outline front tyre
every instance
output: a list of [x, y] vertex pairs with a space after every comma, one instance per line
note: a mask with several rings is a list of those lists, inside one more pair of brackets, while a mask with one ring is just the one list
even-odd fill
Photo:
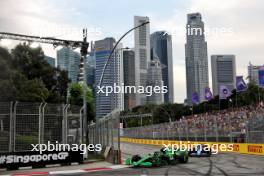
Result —
[[185, 155], [183, 156], [179, 159], [180, 163], [188, 163], [188, 157], [189, 159], [188, 155]]

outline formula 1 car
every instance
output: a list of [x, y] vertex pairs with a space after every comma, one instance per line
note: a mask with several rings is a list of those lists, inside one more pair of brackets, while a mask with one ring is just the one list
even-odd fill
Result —
[[189, 151], [189, 156], [199, 156], [197, 157], [205, 156], [210, 157], [212, 153], [211, 150], [210, 146], [204, 145], [197, 145], [197, 146], [193, 148], [193, 149]]
[[167, 165], [173, 165], [177, 163], [178, 160], [181, 163], [187, 163], [188, 161], [188, 154], [187, 150], [185, 151], [179, 151], [181, 150], [174, 151], [170, 148], [163, 148], [159, 151], [153, 153], [155, 154], [150, 154], [145, 156], [135, 155], [130, 158], [128, 158], [125, 162], [126, 165], [131, 165], [134, 167], [157, 167]]

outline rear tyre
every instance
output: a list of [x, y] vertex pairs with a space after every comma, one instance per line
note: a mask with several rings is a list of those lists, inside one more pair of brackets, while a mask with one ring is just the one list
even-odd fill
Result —
[[168, 164], [169, 163], [165, 160], [161, 160], [161, 166], [167, 166]]
[[162, 156], [161, 159], [161, 165], [164, 166], [168, 165], [169, 163], [170, 162], [168, 157], [164, 156]]
[[135, 156], [132, 156], [131, 162], [134, 163], [132, 162], [136, 162], [142, 159], [142, 157], [138, 155], [133, 155]]

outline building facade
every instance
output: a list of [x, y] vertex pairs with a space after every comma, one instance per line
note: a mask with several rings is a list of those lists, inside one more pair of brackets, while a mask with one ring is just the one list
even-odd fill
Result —
[[96, 66], [95, 53], [93, 50], [89, 55], [88, 57], [87, 55], [86, 68], [86, 81], [88, 86], [94, 90], [95, 86], [95, 72]]
[[202, 20], [202, 17], [200, 13], [193, 13], [187, 15], [186, 36], [187, 41], [185, 45], [185, 56], [186, 72], [187, 102], [188, 104], [192, 104], [192, 95], [195, 91], [196, 92], [198, 93], [200, 97], [200, 101], [204, 101], [204, 88], [208, 87], [209, 86], [208, 75], [208, 65], [207, 46], [207, 42], [205, 41], [204, 28], [204, 24]]
[[168, 92], [164, 94], [164, 102], [167, 103], [173, 103], [174, 101], [174, 90], [173, 71], [173, 66], [172, 47], [172, 42], [171, 35], [168, 35], [167, 32], [163, 31], [158, 31], [151, 34], [150, 39], [151, 54], [151, 58], [152, 60], [155, 54], [159, 60], [161, 64], [162, 72], [162, 79], [165, 87], [166, 85], [167, 87]]
[[71, 81], [71, 83], [77, 83], [78, 81], [78, 75], [80, 71], [79, 64], [80, 66], [80, 58], [81, 58], [80, 54], [74, 51], [69, 48], [65, 47], [63, 47], [63, 48], [57, 51], [57, 64], [58, 68], [68, 71], [68, 77]]
[[55, 64], [55, 58], [48, 56], [44, 56], [44, 60], [48, 62], [52, 67], [53, 67], [57, 66]]
[[[150, 60], [150, 28], [149, 23], [145, 25], [140, 27], [134, 30], [134, 36], [135, 50], [134, 48], [135, 54], [135, 82], [137, 87], [140, 86], [146, 86], [147, 78], [147, 74], [148, 64]], [[149, 18], [147, 17], [135, 16], [134, 19], [134, 25], [135, 27], [145, 22], [149, 21]], [[137, 92], [136, 97], [136, 105], [144, 105], [146, 102], [146, 95], [144, 94], [138, 94]]]
[[[124, 50], [123, 53], [123, 62], [124, 80], [124, 86], [135, 86], [135, 52], [132, 50]], [[135, 93], [131, 92], [132, 93], [124, 93], [124, 108], [125, 110], [130, 109], [136, 106], [136, 100]]]
[[164, 95], [161, 91], [161, 93], [155, 93], [154, 90], [157, 85], [160, 89], [163, 87], [162, 72], [161, 64], [158, 57], [154, 56], [153, 61], [152, 59], [149, 63], [148, 69], [147, 82], [147, 86], [151, 86], [153, 88], [150, 96], [147, 96], [147, 103], [150, 104], [154, 104], [158, 105], [159, 104], [163, 104], [164, 102]]
[[254, 84], [259, 85], [259, 69], [264, 67], [264, 64], [263, 66], [257, 65], [259, 66], [253, 65], [250, 63], [249, 62], [248, 69], [248, 76], [249, 82]]
[[114, 84], [120, 87], [123, 81], [122, 55], [121, 51], [117, 47], [117, 49], [109, 60], [104, 73], [103, 78], [100, 85], [101, 76], [104, 68], [104, 67], [113, 48], [116, 42], [114, 38], [105, 38], [105, 39], [97, 41], [95, 41], [95, 60], [96, 64], [95, 75], [95, 81], [96, 89], [95, 87], [96, 93], [96, 118], [100, 118], [111, 112], [116, 109], [121, 110], [123, 110], [124, 103], [123, 101], [123, 97], [122, 93], [115, 93], [113, 92], [107, 95], [104, 93], [98, 93], [99, 88], [96, 86], [109, 86], [114, 87]]
[[214, 96], [219, 95], [219, 89], [220, 85], [224, 85], [228, 87], [231, 92], [236, 86], [236, 64], [235, 55], [213, 55], [212, 54], [211, 59], [212, 78], [213, 92]]

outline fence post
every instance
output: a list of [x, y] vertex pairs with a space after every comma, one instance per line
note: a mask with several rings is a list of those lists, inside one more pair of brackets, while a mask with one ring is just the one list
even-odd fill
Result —
[[68, 143], [68, 129], [69, 131], [68, 126], [68, 109], [70, 108], [70, 104], [69, 103], [66, 109], [66, 119], [65, 117], [66, 121], [65, 119], [66, 124], [65, 128], [66, 128], [65, 138], [65, 142]]
[[117, 119], [116, 117], [118, 128], [117, 126], [118, 132], [118, 137], [117, 135], [118, 139], [118, 159], [120, 165], [122, 163], [121, 159], [122, 161], [121, 156], [121, 152], [120, 137], [120, 114], [118, 110], [117, 115]]
[[[230, 116], [228, 116], [228, 120], [229, 130], [229, 137], [230, 141], [228, 142], [232, 143], [233, 139], [232, 141], [232, 128], [231, 123]], [[234, 117], [233, 116], [233, 118], [234, 118]]]
[[10, 117], [9, 121], [10, 119], [9, 124], [9, 152], [12, 152], [12, 148], [13, 138], [14, 134], [12, 133], [14, 132], [13, 129], [14, 131], [13, 124], [13, 111], [12, 113], [13, 109], [13, 102], [10, 102], [9, 119]]
[[107, 125], [106, 124], [107, 137], [107, 146], [109, 146], [109, 121], [106, 121]]
[[43, 109], [41, 108], [43, 104], [42, 102], [39, 106], [39, 121], [38, 134], [38, 144], [41, 144], [41, 133], [42, 135], [41, 131], [42, 117], [41, 119], [42, 114], [41, 110]]
[[[181, 140], [181, 134], [179, 128], [177, 128], [178, 136], [180, 142]], [[180, 126], [180, 125], [179, 124], [179, 126]]]
[[205, 118], [203, 118], [204, 128], [204, 141], [207, 142], [207, 138], [206, 129], [207, 125], [205, 124], [207, 124]]
[[[45, 120], [45, 108], [47, 104], [48, 103], [44, 103], [42, 107], [42, 110], [41, 121], [42, 119], [41, 124], [41, 134], [40, 137], [41, 135], [40, 142], [43, 143], [44, 143], [44, 134]], [[41, 108], [41, 105], [40, 106]]]
[[[84, 109], [84, 105], [80, 110], [79, 117], [80, 115], [79, 120], [80, 125], [79, 123], [80, 127], [80, 136], [79, 143], [82, 144], [83, 144], [83, 132], [84, 134], [83, 127], [83, 117], [82, 113]], [[87, 141], [88, 143], [90, 142], [88, 141]]]
[[216, 142], [218, 142], [218, 128], [216, 116], [214, 114], [214, 120], [215, 132], [216, 138]]
[[65, 110], [67, 106], [67, 104], [65, 105], [63, 105], [63, 109], [62, 114], [63, 112], [62, 125], [62, 143], [66, 144], [65, 143]]
[[247, 143], [251, 142], [249, 140], [249, 134], [248, 125], [246, 123], [245, 128], [245, 134], [246, 132], [245, 137], [246, 143]]
[[15, 151], [16, 145], [16, 114], [17, 106], [18, 102], [16, 101], [14, 105], [13, 121], [13, 131], [12, 129], [13, 133], [13, 153]]
[[63, 114], [62, 129], [62, 140], [65, 145], [67, 142], [67, 132], [68, 128], [67, 117], [68, 116], [67, 113], [68, 109], [70, 105], [68, 104], [66, 104], [63, 109]]

